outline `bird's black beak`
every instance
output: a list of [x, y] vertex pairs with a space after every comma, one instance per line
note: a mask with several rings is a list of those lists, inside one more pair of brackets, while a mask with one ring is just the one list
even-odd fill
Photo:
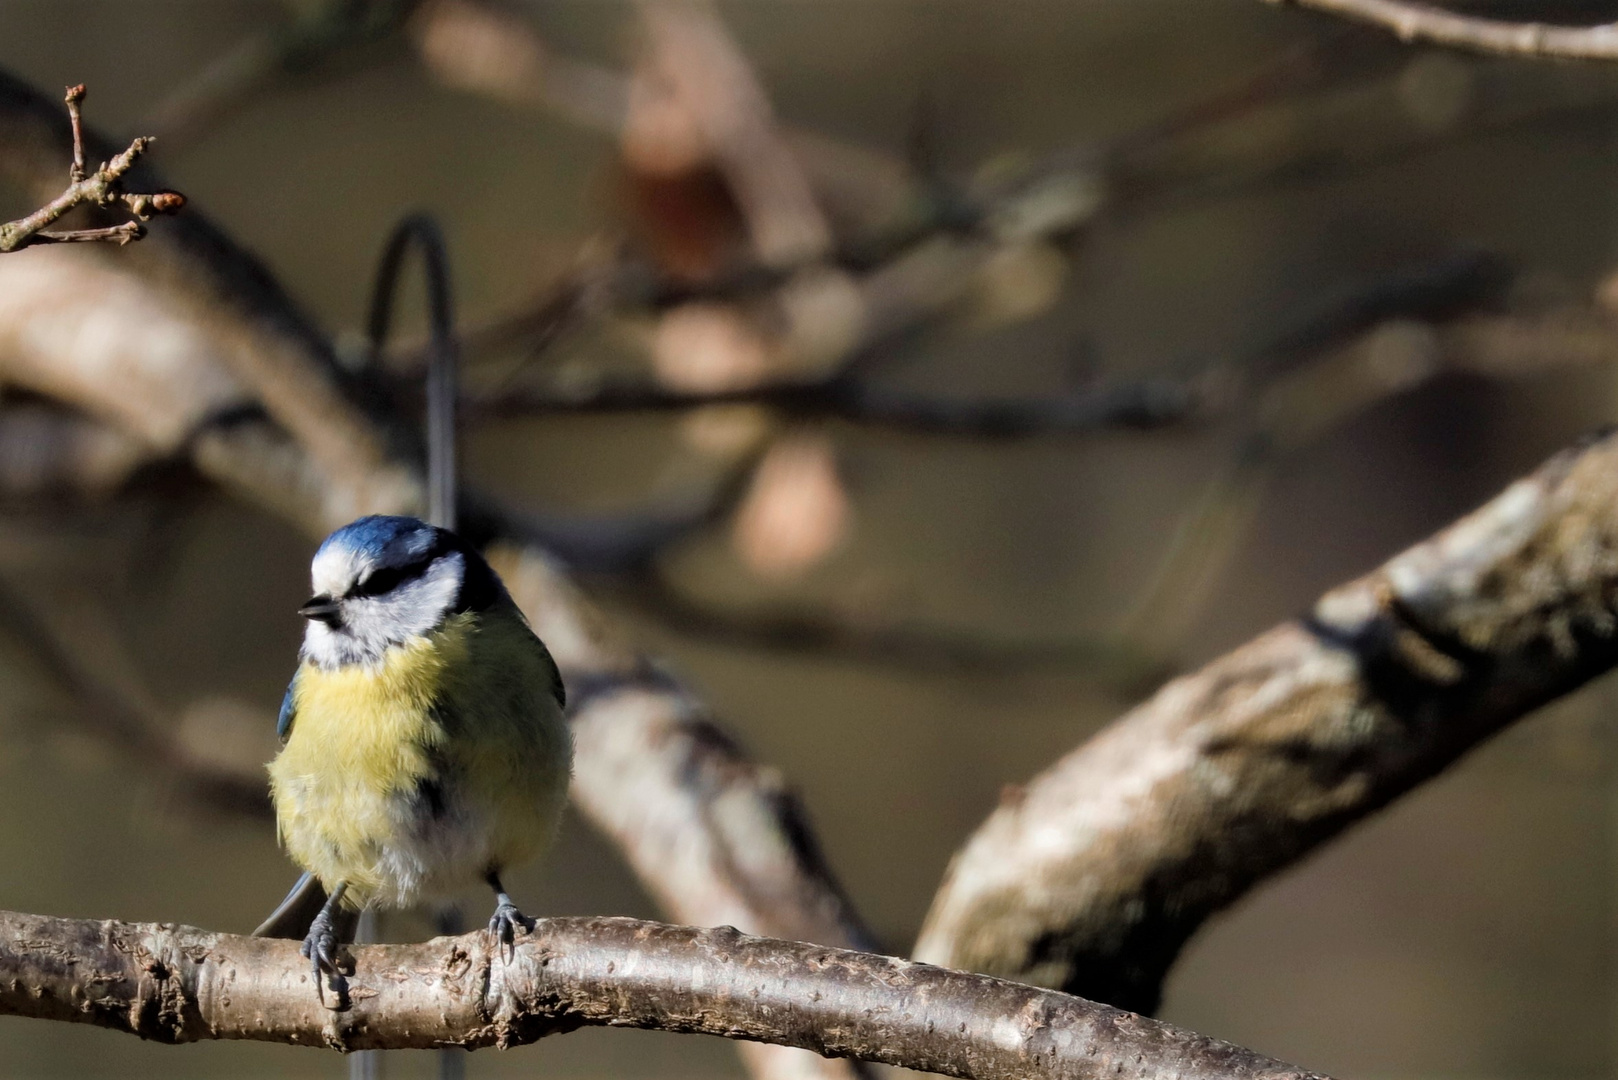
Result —
[[340, 605], [327, 594], [317, 594], [298, 609], [298, 614], [307, 619], [324, 622], [329, 627], [336, 627], [340, 621]]

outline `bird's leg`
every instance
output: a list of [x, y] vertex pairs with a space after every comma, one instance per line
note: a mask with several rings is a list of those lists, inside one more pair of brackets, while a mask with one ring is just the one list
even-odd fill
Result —
[[318, 987], [324, 989], [323, 974], [340, 975], [337, 960], [338, 951], [343, 943], [340, 939], [336, 922], [339, 912], [339, 905], [346, 891], [346, 884], [340, 882], [332, 891], [328, 899], [312, 922], [300, 950], [303, 956], [311, 961], [314, 978]]
[[487, 873], [485, 880], [496, 893], [497, 905], [489, 923], [489, 932], [495, 935], [497, 941], [513, 953], [517, 927], [521, 926], [526, 933], [534, 928], [535, 922], [521, 913], [504, 890], [497, 871], [492, 870]]

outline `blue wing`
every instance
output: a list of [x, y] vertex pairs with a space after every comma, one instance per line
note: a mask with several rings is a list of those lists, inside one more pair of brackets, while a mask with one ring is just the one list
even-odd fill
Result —
[[294, 703], [295, 691], [299, 677], [295, 673], [293, 678], [289, 684], [280, 709], [277, 726], [277, 734], [283, 745], [289, 737], [294, 721], [296, 712]]

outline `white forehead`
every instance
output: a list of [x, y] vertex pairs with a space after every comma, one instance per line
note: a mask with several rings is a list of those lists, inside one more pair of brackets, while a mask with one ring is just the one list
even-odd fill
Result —
[[318, 551], [311, 565], [311, 579], [315, 593], [341, 597], [359, 580], [374, 568], [375, 560], [371, 554], [359, 549], [338, 545], [329, 545]]

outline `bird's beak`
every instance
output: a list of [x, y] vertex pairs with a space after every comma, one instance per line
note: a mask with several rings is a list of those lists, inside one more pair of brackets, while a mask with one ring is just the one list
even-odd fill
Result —
[[320, 594], [313, 597], [298, 609], [298, 614], [307, 619], [324, 622], [329, 626], [335, 627], [340, 620], [340, 605], [327, 594]]

